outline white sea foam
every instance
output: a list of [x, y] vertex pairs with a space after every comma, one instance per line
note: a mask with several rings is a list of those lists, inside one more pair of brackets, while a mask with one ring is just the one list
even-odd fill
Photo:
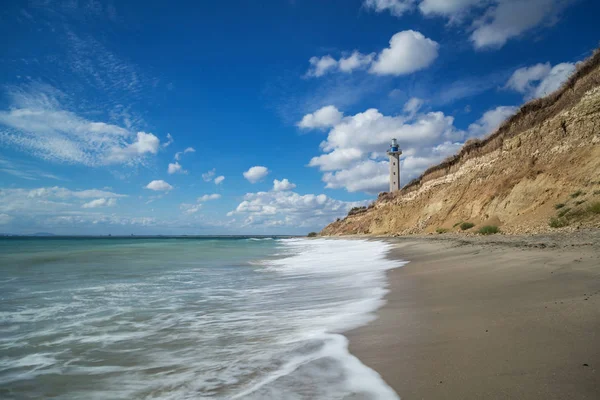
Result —
[[[60, 377], [61, 383], [57, 397], [68, 399], [243, 399], [247, 400], [356, 399], [397, 400], [397, 396], [378, 375], [349, 353], [343, 332], [372, 321], [386, 294], [385, 271], [403, 264], [386, 258], [389, 245], [382, 242], [361, 240], [286, 239], [275, 241], [226, 241], [223, 250], [216, 249], [217, 243], [201, 242], [167, 243], [150, 258], [139, 260], [141, 252], [131, 245], [105, 249], [114, 258], [110, 263], [103, 258], [90, 264], [60, 264], [58, 269], [41, 264], [46, 279], [40, 284], [26, 281], [12, 293], [14, 308], [0, 306], [0, 354], [0, 386], [22, 391], [22, 397], [43, 398], [44, 393], [30, 392], [39, 378], [49, 374]], [[232, 248], [242, 254], [252, 252], [251, 256], [230, 263]], [[248, 267], [250, 259], [263, 260]], [[207, 262], [202, 261], [203, 254], [211, 254]]]

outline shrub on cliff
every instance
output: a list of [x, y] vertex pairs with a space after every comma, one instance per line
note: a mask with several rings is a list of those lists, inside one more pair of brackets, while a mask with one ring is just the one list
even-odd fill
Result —
[[476, 225], [470, 222], [464, 222], [460, 224], [461, 231], [462, 230], [466, 230], [470, 229]]
[[307, 237], [311, 238], [313, 237], [317, 237], [318, 234], [315, 232], [312, 232], [308, 233]]
[[483, 235], [487, 235], [496, 234], [500, 232], [499, 228], [497, 226], [493, 226], [489, 225], [491, 226], [485, 226], [481, 228], [480, 228], [478, 232]]

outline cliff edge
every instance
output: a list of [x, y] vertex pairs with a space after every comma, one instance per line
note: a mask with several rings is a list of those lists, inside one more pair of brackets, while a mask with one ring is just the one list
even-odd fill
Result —
[[380, 194], [377, 200], [368, 207], [352, 210], [347, 217], [332, 223], [323, 229], [322, 236], [357, 234], [384, 235], [461, 231], [461, 223], [474, 224], [465, 232], [473, 232], [484, 226], [495, 226], [505, 233], [540, 233], [559, 229], [571, 230], [583, 227], [600, 227], [600, 49], [591, 58], [580, 64], [572, 77], [557, 91], [550, 95], [525, 104], [495, 132], [483, 140], [469, 140], [458, 154], [429, 169], [398, 192]]

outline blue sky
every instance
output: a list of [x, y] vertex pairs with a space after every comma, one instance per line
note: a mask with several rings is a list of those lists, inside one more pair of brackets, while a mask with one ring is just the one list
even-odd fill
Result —
[[366, 204], [387, 188], [387, 143], [395, 136], [403, 149], [401, 182], [406, 183], [427, 168], [459, 150], [468, 138], [485, 136], [526, 101], [554, 91], [598, 45], [600, 37], [595, 16], [600, 15], [600, 4], [592, 0], [300, 0], [199, 2], [193, 7], [162, 1], [37, 0], [5, 2], [0, 9], [0, 232], [27, 233], [42, 231], [64, 234], [303, 234], [346, 214], [349, 207]]

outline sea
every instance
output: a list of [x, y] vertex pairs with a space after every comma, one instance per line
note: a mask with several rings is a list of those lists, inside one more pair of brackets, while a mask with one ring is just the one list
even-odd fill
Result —
[[372, 322], [386, 292], [386, 271], [403, 265], [386, 257], [390, 244], [369, 240], [225, 237], [119, 238], [0, 237], [0, 399], [253, 399], [294, 400], [299, 399], [391, 400], [400, 398], [379, 376], [350, 353], [344, 332]]

